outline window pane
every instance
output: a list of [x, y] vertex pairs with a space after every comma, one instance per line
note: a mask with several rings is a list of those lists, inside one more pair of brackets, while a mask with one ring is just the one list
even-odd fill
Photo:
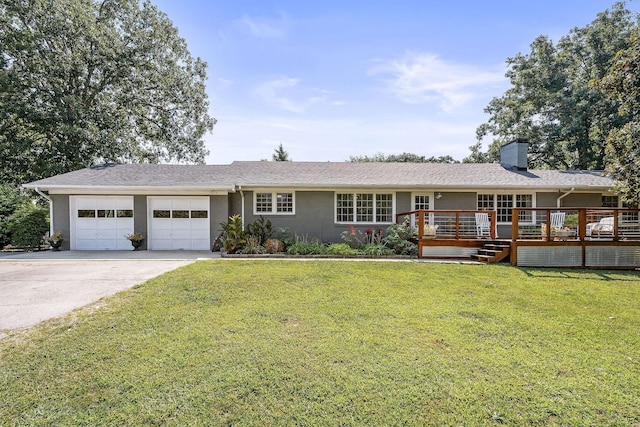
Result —
[[116, 216], [119, 218], [132, 218], [133, 216], [133, 210], [117, 210], [116, 212]]
[[293, 193], [277, 193], [276, 212], [293, 212]]
[[153, 218], [170, 218], [170, 211], [168, 210], [154, 210], [153, 213]]
[[78, 218], [95, 218], [96, 216], [95, 210], [78, 210]]
[[618, 196], [602, 196], [602, 207], [615, 208], [619, 207], [618, 206]]
[[191, 218], [208, 218], [208, 212], [205, 210], [195, 210], [191, 211]]
[[393, 222], [393, 198], [392, 194], [376, 194], [376, 222]]
[[[529, 208], [533, 206], [533, 195], [516, 195], [515, 198], [516, 198], [515, 207], [518, 208]], [[533, 211], [523, 211], [525, 212], [520, 212], [518, 218], [520, 222], [533, 222]]]
[[513, 207], [513, 195], [498, 194], [496, 203], [497, 219], [498, 222], [511, 222], [512, 217], [511, 214], [511, 210]]
[[373, 194], [356, 194], [356, 222], [373, 222], [373, 209], [374, 205], [373, 198]]
[[172, 218], [189, 218], [189, 211], [187, 210], [173, 210], [172, 213]]
[[477, 209], [480, 210], [493, 210], [494, 208], [494, 196], [491, 194], [478, 194], [477, 197]]
[[268, 213], [272, 212], [272, 193], [256, 193], [256, 212], [264, 212]]
[[336, 218], [338, 222], [353, 222], [353, 194], [336, 194]]
[[430, 209], [430, 205], [429, 196], [427, 195], [416, 195], [414, 198], [414, 210], [428, 210]]
[[111, 218], [115, 217], [115, 213], [114, 210], [98, 210], [97, 213], [97, 217], [102, 218]]

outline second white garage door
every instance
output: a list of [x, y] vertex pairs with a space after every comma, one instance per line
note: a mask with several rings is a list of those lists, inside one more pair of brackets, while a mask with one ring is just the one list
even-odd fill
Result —
[[210, 250], [209, 197], [148, 197], [149, 222], [149, 250]]

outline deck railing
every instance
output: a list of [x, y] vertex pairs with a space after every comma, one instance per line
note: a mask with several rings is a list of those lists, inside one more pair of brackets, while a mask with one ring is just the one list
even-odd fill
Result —
[[[396, 215], [396, 222], [402, 222], [405, 217], [409, 217], [411, 224], [418, 229], [418, 239], [454, 239], [461, 240], [492, 239], [496, 239], [496, 211], [466, 210], [415, 210], [409, 212], [401, 213]], [[488, 224], [482, 224], [482, 218], [485, 214], [488, 220]], [[475, 214], [481, 214], [479, 219]]]
[[[560, 242], [567, 241], [611, 241], [640, 240], [640, 211], [636, 209], [590, 208], [517, 208], [513, 209], [512, 234], [512, 240], [540, 240]], [[562, 219], [562, 223], [558, 223], [558, 219]]]

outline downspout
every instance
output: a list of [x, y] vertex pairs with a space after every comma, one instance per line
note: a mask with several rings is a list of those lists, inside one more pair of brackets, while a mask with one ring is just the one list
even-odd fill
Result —
[[37, 187], [35, 187], [35, 191], [49, 202], [49, 212], [50, 226], [49, 235], [51, 235], [54, 233], [53, 228], [54, 221], [53, 220], [53, 210], [52, 201], [50, 197], [44, 193]]
[[238, 189], [241, 195], [241, 214], [242, 226], [243, 230], [245, 226], [245, 198], [244, 193], [242, 190], [242, 186], [240, 185], [238, 185]]
[[561, 195], [557, 198], [557, 208], [560, 208], [561, 206], [561, 200], [565, 197], [574, 192], [575, 188], [576, 187], [572, 187], [569, 191]]

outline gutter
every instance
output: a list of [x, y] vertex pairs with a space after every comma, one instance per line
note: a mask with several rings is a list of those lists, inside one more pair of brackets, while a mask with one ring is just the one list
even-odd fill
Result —
[[49, 212], [50, 226], [49, 235], [51, 235], [54, 233], [53, 228], [54, 221], [53, 220], [53, 210], [52, 201], [50, 197], [44, 193], [36, 186], [37, 187], [34, 187], [35, 192], [42, 196], [43, 197], [48, 201], [49, 205]]
[[562, 199], [570, 194], [575, 191], [575, 187], [572, 187], [570, 190], [565, 193], [561, 195], [557, 198], [557, 208], [560, 208]]

